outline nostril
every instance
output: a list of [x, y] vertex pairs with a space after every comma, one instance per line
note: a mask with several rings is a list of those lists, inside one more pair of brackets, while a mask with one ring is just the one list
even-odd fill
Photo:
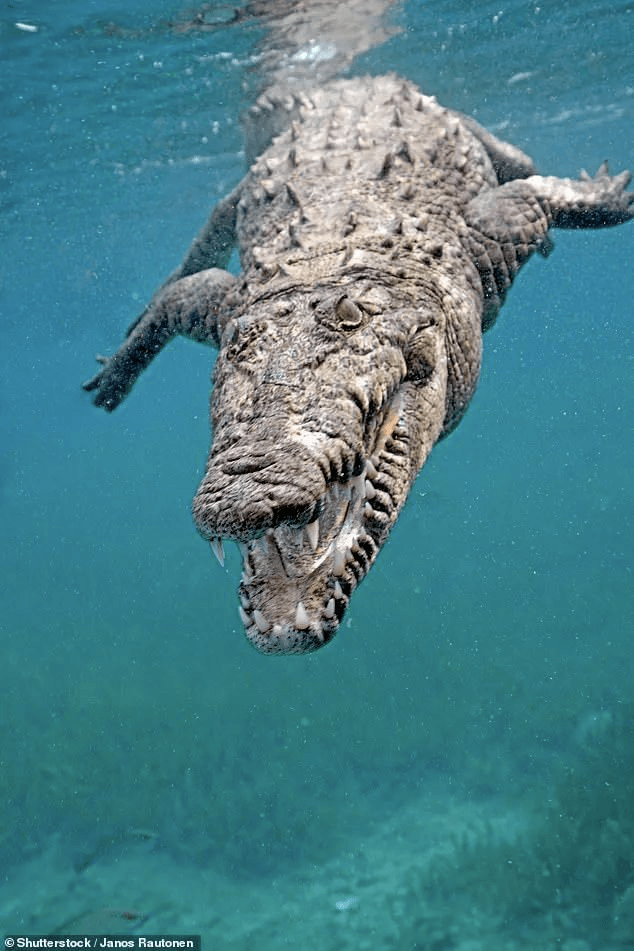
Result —
[[222, 460], [221, 465], [224, 472], [228, 475], [239, 475], [257, 472], [270, 467], [274, 465], [277, 458], [277, 453], [269, 452], [259, 456], [250, 455], [246, 457], [244, 455], [236, 459], [226, 458]]
[[207, 470], [193, 502], [194, 521], [201, 535], [208, 540], [217, 537], [247, 541], [281, 525], [299, 528], [313, 521], [320, 515], [320, 500], [326, 490], [326, 479], [315, 454], [299, 442], [289, 441], [276, 446], [266, 443], [236, 444], [212, 451]]

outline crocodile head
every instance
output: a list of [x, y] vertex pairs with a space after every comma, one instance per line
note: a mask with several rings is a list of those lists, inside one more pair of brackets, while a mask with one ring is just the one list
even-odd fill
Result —
[[205, 475], [192, 505], [197, 528], [222, 561], [224, 538], [237, 541], [243, 557], [239, 612], [250, 642], [263, 653], [311, 652], [330, 641], [338, 629], [352, 593], [369, 570], [394, 523], [424, 459], [441, 432], [445, 415], [446, 368], [443, 321], [439, 312], [395, 297], [394, 289], [355, 282], [355, 290], [296, 290], [255, 304], [225, 328], [215, 369], [211, 406], [213, 440]]

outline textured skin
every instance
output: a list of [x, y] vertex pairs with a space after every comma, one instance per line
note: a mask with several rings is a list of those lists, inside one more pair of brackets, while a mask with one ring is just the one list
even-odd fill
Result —
[[[549, 227], [588, 228], [620, 224], [633, 216], [628, 173], [611, 177], [603, 166], [596, 177], [572, 180], [538, 176], [529, 157], [481, 129], [475, 122], [443, 108], [398, 76], [333, 81], [309, 95], [279, 98], [272, 92], [252, 109], [248, 124], [249, 140], [261, 144], [278, 132], [238, 186], [215, 210], [178, 271], [160, 289], [119, 348], [85, 388], [95, 392], [95, 404], [112, 411], [128, 393], [142, 370], [173, 335], [182, 334], [219, 347], [211, 404], [213, 440], [205, 475], [192, 505], [198, 529], [222, 559], [222, 538], [238, 541], [244, 558], [239, 607], [249, 640], [263, 652], [306, 652], [326, 644], [336, 632], [352, 594], [384, 543], [431, 448], [459, 422], [473, 394], [480, 369], [482, 332], [492, 324], [518, 270], [534, 251], [549, 252]], [[244, 272], [238, 279], [221, 270], [237, 240]]]

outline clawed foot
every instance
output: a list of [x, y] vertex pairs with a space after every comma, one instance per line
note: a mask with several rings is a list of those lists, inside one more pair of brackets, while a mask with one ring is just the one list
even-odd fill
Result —
[[97, 391], [93, 399], [94, 404], [111, 412], [122, 402], [130, 388], [129, 374], [125, 373], [121, 360], [117, 360], [117, 355], [109, 358], [98, 354], [96, 358], [103, 368], [94, 376], [82, 384], [82, 388], [87, 392]]
[[587, 185], [590, 193], [589, 204], [590, 217], [586, 226], [602, 227], [620, 224], [634, 218], [634, 193], [625, 190], [633, 178], [628, 171], [624, 171], [614, 176], [609, 175], [608, 161], [604, 161], [593, 178], [583, 169], [580, 174], [580, 181]]

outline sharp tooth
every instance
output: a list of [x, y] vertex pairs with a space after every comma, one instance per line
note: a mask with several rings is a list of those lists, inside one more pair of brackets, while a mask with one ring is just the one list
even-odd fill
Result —
[[250, 608], [251, 607], [251, 603], [248, 597], [242, 593], [239, 595], [242, 606], [245, 610]]
[[250, 617], [242, 606], [240, 606], [239, 611], [241, 619], [245, 628], [250, 627], [252, 623], [252, 621]]
[[374, 498], [376, 495], [376, 490], [374, 486], [370, 480], [366, 479], [365, 482], [365, 498], [370, 499]]
[[322, 643], [323, 643], [325, 639], [325, 635], [321, 629], [318, 629], [316, 633], [317, 639]]
[[248, 546], [246, 543], [238, 541], [237, 544], [241, 555], [246, 564], [248, 556]]
[[337, 600], [341, 600], [343, 597], [343, 593], [340, 585], [338, 581], [336, 583], [335, 581], [334, 592], [334, 596]]
[[365, 476], [363, 472], [361, 474], [355, 477], [351, 481], [352, 485], [355, 491], [363, 498], [365, 494]]
[[326, 607], [324, 611], [324, 615], [329, 619], [333, 617], [335, 612], [335, 598], [330, 598]]
[[345, 568], [345, 560], [344, 553], [337, 549], [334, 554], [333, 565], [333, 573], [335, 576], [339, 576], [343, 575]]
[[210, 545], [213, 552], [220, 564], [220, 565], [224, 567], [224, 551], [222, 541], [220, 538], [210, 538]]
[[348, 547], [345, 552], [345, 562], [348, 563], [352, 562], [354, 559], [353, 552], [352, 554], [351, 548]]
[[364, 506], [364, 516], [369, 517], [373, 515], [373, 509], [370, 503], [366, 502]]
[[370, 479], [374, 479], [378, 476], [378, 472], [376, 468], [371, 459], [368, 459], [366, 466], [366, 474]]
[[306, 533], [312, 550], [315, 551], [317, 547], [319, 539], [319, 520], [318, 518], [305, 526]]
[[309, 627], [310, 621], [306, 610], [301, 600], [297, 605], [295, 614], [294, 625], [297, 630], [303, 630]]
[[258, 608], [253, 611], [253, 620], [255, 621], [256, 625], [261, 633], [265, 633], [269, 630], [271, 625], [267, 620], [263, 614]]

